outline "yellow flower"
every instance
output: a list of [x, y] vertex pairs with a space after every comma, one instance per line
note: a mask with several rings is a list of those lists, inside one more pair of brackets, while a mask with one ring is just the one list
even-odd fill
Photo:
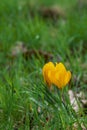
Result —
[[45, 82], [47, 83], [49, 87], [52, 85], [52, 82], [50, 77], [54, 71], [55, 67], [53, 63], [52, 62], [48, 62], [50, 63], [45, 64], [43, 68], [43, 74]]
[[65, 66], [61, 63], [57, 63], [55, 69], [54, 75], [54, 79], [53, 84], [57, 86], [59, 88], [64, 88], [62, 87], [66, 86], [66, 84], [70, 81], [71, 77], [71, 72], [66, 70]]
[[71, 78], [71, 72], [66, 70], [65, 66], [61, 63], [56, 63], [56, 64], [55, 66], [52, 62], [48, 62], [50, 63], [45, 64], [43, 68], [43, 73], [44, 79], [48, 85], [49, 86], [51, 86], [53, 84], [57, 86], [59, 88], [64, 88], [62, 87], [66, 86], [66, 83], [67, 85]]

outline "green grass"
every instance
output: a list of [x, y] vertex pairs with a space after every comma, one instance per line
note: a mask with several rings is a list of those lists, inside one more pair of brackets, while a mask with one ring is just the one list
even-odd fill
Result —
[[[86, 9], [78, 10], [77, 4], [77, 0], [65, 0], [67, 1], [61, 0], [35, 0], [26, 1], [20, 0], [4, 0], [0, 2], [0, 130], [71, 130], [75, 129], [73, 125], [76, 123], [78, 126], [77, 130], [81, 130], [81, 123], [87, 128], [87, 106], [85, 112], [81, 107], [78, 114], [74, 111], [70, 103], [68, 95], [68, 89], [72, 89], [74, 92], [78, 92], [83, 91], [86, 97], [87, 87], [86, 83], [87, 81], [86, 76], [87, 78], [87, 66], [86, 68], [87, 60], [87, 25], [87, 16], [86, 18], [87, 11]], [[45, 57], [38, 54], [39, 56], [32, 55], [32, 56], [28, 55], [27, 61], [24, 56], [21, 54], [13, 58], [12, 59], [11, 48], [15, 46], [17, 41], [22, 41], [29, 50], [33, 50], [40, 51], [46, 52], [47, 54], [51, 53], [53, 56], [52, 62], [57, 62], [62, 61], [68, 70], [69, 69], [72, 73], [72, 79], [70, 84], [64, 88], [63, 92], [64, 104], [61, 100], [61, 91], [57, 89], [55, 86], [53, 91], [50, 91], [46, 85], [43, 80], [42, 72], [42, 68], [46, 62], [50, 60], [50, 56], [47, 61], [45, 61]], [[58, 21], [47, 20], [38, 15], [37, 11], [42, 5], [49, 6], [55, 5], [56, 4], [61, 6], [65, 11], [66, 15], [66, 19], [64, 21], [61, 17]], [[31, 8], [36, 16], [31, 16], [30, 14]], [[77, 77], [75, 81], [74, 79], [75, 75]]]

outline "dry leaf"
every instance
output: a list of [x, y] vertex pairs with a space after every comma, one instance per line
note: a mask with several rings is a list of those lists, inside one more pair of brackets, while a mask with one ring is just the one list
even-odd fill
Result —
[[22, 54], [27, 53], [28, 49], [27, 48], [24, 44], [23, 42], [18, 41], [15, 46], [14, 45], [11, 49], [11, 56], [14, 57], [19, 56], [17, 55]]
[[49, 18], [55, 20], [56, 20], [60, 17], [65, 18], [65, 13], [61, 7], [57, 6], [48, 7], [42, 6], [41, 8], [40, 6], [39, 13], [43, 18]]
[[79, 111], [79, 107], [76, 99], [75, 96], [74, 92], [71, 90], [68, 91], [70, 102], [71, 104], [73, 109], [77, 112]]
[[41, 57], [43, 57], [45, 61], [46, 62], [53, 59], [53, 55], [52, 54], [41, 50], [36, 50], [32, 49], [30, 50], [29, 50], [25, 53], [22, 55], [25, 57], [26, 61], [27, 59], [32, 57], [33, 56], [39, 59]]
[[32, 58], [30, 57], [34, 56], [39, 59], [41, 57], [43, 57], [45, 61], [46, 62], [50, 60], [52, 60], [53, 56], [51, 53], [40, 50], [28, 49], [23, 42], [17, 42], [16, 45], [11, 48], [11, 54], [9, 56], [12, 58], [14, 58], [21, 54], [22, 54], [27, 61], [28, 58]]
[[[78, 123], [74, 123], [72, 127], [72, 130], [78, 130], [79, 126], [78, 127]], [[81, 123], [81, 126], [82, 130], [87, 130], [83, 123]]]
[[[79, 112], [80, 108], [80, 107], [84, 110], [86, 107], [87, 109], [87, 100], [85, 96], [84, 92], [80, 91], [79, 93], [75, 93], [71, 90], [68, 91], [70, 102], [71, 104], [73, 109], [77, 112]], [[79, 104], [78, 105], [78, 103], [79, 103]]]

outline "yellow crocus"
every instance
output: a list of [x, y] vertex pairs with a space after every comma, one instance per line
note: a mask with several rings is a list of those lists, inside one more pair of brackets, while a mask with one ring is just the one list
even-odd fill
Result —
[[64, 88], [62, 87], [66, 86], [67, 83], [68, 85], [69, 80], [70, 82], [71, 76], [71, 72], [66, 70], [65, 66], [61, 63], [57, 63], [55, 67], [54, 78], [53, 84], [54, 84], [59, 88]]
[[55, 67], [53, 63], [52, 62], [48, 62], [50, 63], [45, 64], [43, 68], [43, 76], [46, 83], [47, 83], [49, 87], [52, 85], [52, 82], [50, 77], [54, 71]]
[[44, 65], [43, 69], [43, 73], [44, 79], [49, 86], [51, 86], [53, 84], [57, 86], [57, 87], [61, 89], [62, 88], [67, 85], [71, 78], [71, 72], [66, 70], [65, 66], [61, 63], [56, 63], [56, 64], [55, 66], [52, 62], [48, 62], [48, 63]]

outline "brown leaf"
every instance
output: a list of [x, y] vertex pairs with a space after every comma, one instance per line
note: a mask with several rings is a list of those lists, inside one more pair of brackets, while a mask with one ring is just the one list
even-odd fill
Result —
[[45, 59], [46, 63], [47, 61], [52, 59], [53, 57], [54, 56], [50, 53], [40, 50], [36, 50], [32, 49], [33, 50], [28, 50], [28, 51], [24, 56], [27, 58], [34, 56], [33, 55], [37, 58], [43, 57]]
[[8, 55], [12, 58], [16, 58], [18, 55], [22, 54], [20, 55], [23, 55], [26, 60], [29, 58], [32, 58], [30, 57], [34, 56], [39, 59], [41, 57], [43, 57], [45, 61], [46, 62], [52, 59], [53, 57], [53, 55], [51, 53], [40, 50], [30, 49], [27, 48], [23, 42], [17, 42], [16, 45], [11, 48], [11, 54]]
[[61, 7], [57, 6], [45, 7], [47, 6], [42, 6], [41, 8], [40, 6], [39, 13], [42, 17], [47, 19], [48, 18], [55, 20], [56, 20], [60, 17], [65, 18], [65, 13]]

